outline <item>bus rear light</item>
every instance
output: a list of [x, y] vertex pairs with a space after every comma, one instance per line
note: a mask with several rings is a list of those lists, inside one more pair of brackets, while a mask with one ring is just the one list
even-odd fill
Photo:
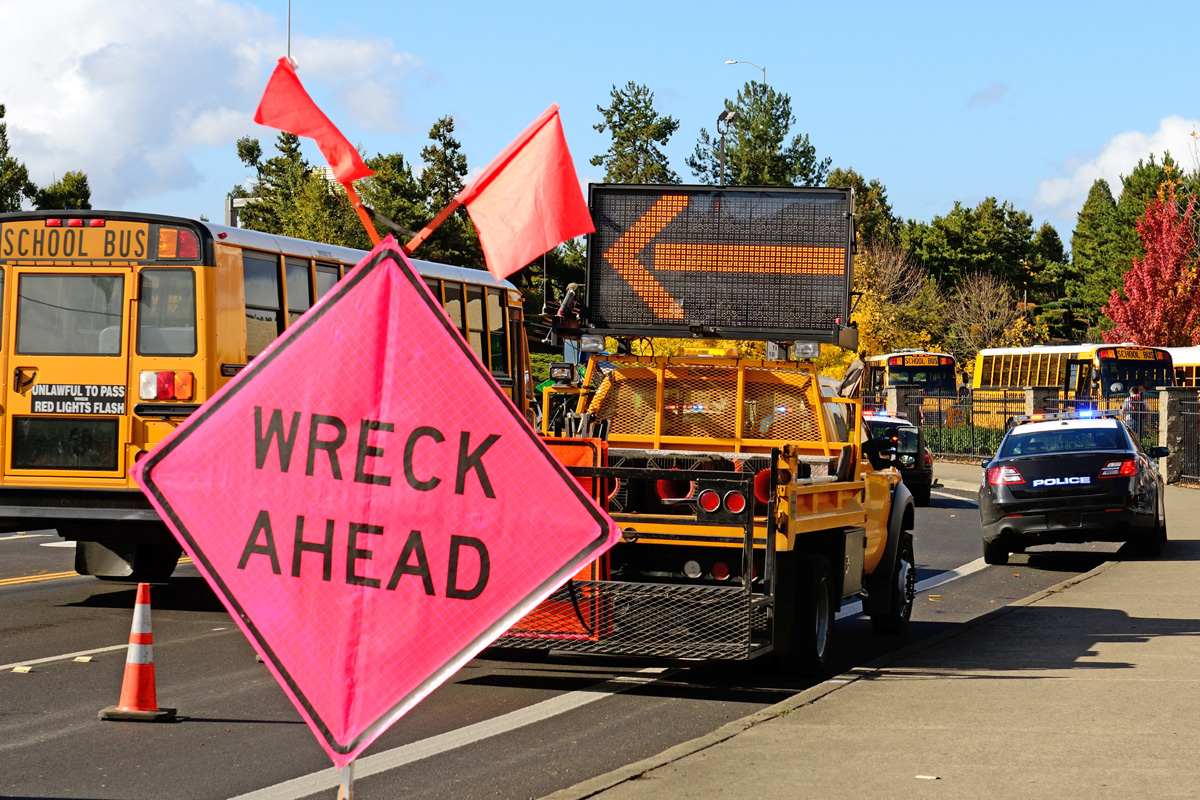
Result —
[[193, 231], [180, 229], [179, 233], [178, 242], [178, 258], [191, 259], [199, 258], [199, 254], [198, 239]]
[[166, 258], [177, 258], [178, 228], [164, 228], [159, 229], [158, 245], [157, 254], [159, 259]]
[[84, 220], [81, 218], [74, 218], [72, 219], [68, 219], [67, 223], [67, 227], [84, 227]]
[[191, 400], [194, 393], [194, 377], [191, 372], [181, 371], [142, 371], [139, 376], [139, 398], [143, 400]]
[[726, 494], [724, 498], [724, 504], [725, 508], [729, 513], [738, 514], [745, 510], [747, 504], [746, 499], [740, 492], [732, 491]]
[[105, 227], [105, 220], [93, 218], [88, 221], [89, 227]]
[[44, 220], [44, 225], [47, 227], [62, 227], [62, 220], [58, 218], [48, 218]]

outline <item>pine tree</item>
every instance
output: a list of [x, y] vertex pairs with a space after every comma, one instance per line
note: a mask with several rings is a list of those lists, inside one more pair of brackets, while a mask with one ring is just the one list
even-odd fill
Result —
[[815, 148], [810, 142], [807, 134], [797, 134], [788, 141], [788, 136], [797, 119], [791, 109], [790, 97], [756, 81], [750, 81], [738, 93], [736, 100], [725, 100], [725, 111], [737, 111], [737, 116], [729, 125], [725, 143], [724, 171], [722, 165], [720, 137], [712, 138], [703, 127], [694, 152], [686, 161], [695, 176], [704, 183], [719, 184], [723, 170], [727, 185], [804, 186], [824, 185], [832, 161], [828, 158], [818, 161]]
[[838, 168], [830, 171], [826, 182], [829, 187], [852, 188], [854, 192], [855, 233], [860, 248], [879, 243], [895, 244], [898, 240], [898, 221], [888, 200], [886, 187], [877, 179], [872, 178], [869, 182], [852, 168]]
[[79, 171], [68, 171], [58, 180], [46, 187], [37, 190], [33, 199], [34, 207], [39, 210], [61, 210], [90, 209], [90, 190], [86, 174]]
[[[22, 198], [33, 199], [38, 189], [29, 178], [28, 171], [24, 164], [11, 155], [7, 135], [7, 123], [0, 122], [0, 212], [20, 211]], [[5, 106], [0, 103], [0, 121], [5, 117]]]
[[[437, 215], [464, 186], [464, 179], [468, 172], [467, 158], [461, 151], [461, 145], [454, 137], [454, 122], [451, 116], [438, 118], [428, 134], [432, 143], [421, 150], [421, 157], [426, 166], [420, 177], [420, 184], [426, 197], [426, 221]], [[416, 255], [420, 258], [473, 268], [484, 269], [485, 265], [477, 233], [465, 210], [461, 208], [444, 221], [420, 247]]]
[[593, 126], [599, 133], [610, 132], [613, 142], [605, 154], [594, 156], [589, 162], [594, 166], [605, 166], [606, 172], [604, 180], [609, 183], [676, 184], [680, 182], [679, 176], [670, 168], [668, 158], [658, 147], [666, 145], [679, 126], [679, 121], [670, 116], [662, 117], [655, 111], [653, 104], [654, 94], [645, 86], [629, 81], [622, 90], [613, 85], [611, 92], [612, 103], [608, 108], [596, 106], [604, 121]]

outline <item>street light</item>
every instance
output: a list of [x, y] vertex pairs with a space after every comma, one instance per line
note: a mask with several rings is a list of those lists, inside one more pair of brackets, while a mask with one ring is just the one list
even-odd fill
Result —
[[762, 67], [752, 62], [735, 60], [728, 60], [724, 63], [728, 65], [735, 64], [746, 64], [761, 70], [763, 75], [763, 83], [766, 87], [766, 72], [765, 67]]
[[725, 181], [725, 137], [729, 127], [729, 124], [737, 119], [738, 115], [737, 110], [725, 110], [717, 117], [717, 130], [721, 137], [720, 148], [720, 185], [724, 187]]

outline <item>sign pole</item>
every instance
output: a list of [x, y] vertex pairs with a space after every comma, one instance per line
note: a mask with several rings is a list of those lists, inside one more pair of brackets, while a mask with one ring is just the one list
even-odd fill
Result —
[[368, 216], [361, 200], [352, 186], [352, 181], [344, 181], [342, 184], [352, 205], [364, 227], [373, 245], [377, 245], [380, 241], [379, 235], [373, 224]]
[[339, 769], [340, 781], [337, 800], [353, 800], [353, 774], [355, 761], [351, 760], [345, 767]]

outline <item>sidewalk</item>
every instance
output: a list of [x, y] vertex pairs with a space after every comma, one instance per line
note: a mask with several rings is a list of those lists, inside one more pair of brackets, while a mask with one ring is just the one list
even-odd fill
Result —
[[[1200, 491], [1168, 486], [1167, 499], [1169, 542], [1160, 560], [1107, 562], [1093, 571], [819, 685], [785, 701], [655, 757], [550, 795], [550, 799], [661, 800], [720, 798], [994, 798], [1200, 797], [1200, 573], [1194, 563], [1200, 559]], [[979, 466], [937, 464], [938, 479], [979, 485]]]

